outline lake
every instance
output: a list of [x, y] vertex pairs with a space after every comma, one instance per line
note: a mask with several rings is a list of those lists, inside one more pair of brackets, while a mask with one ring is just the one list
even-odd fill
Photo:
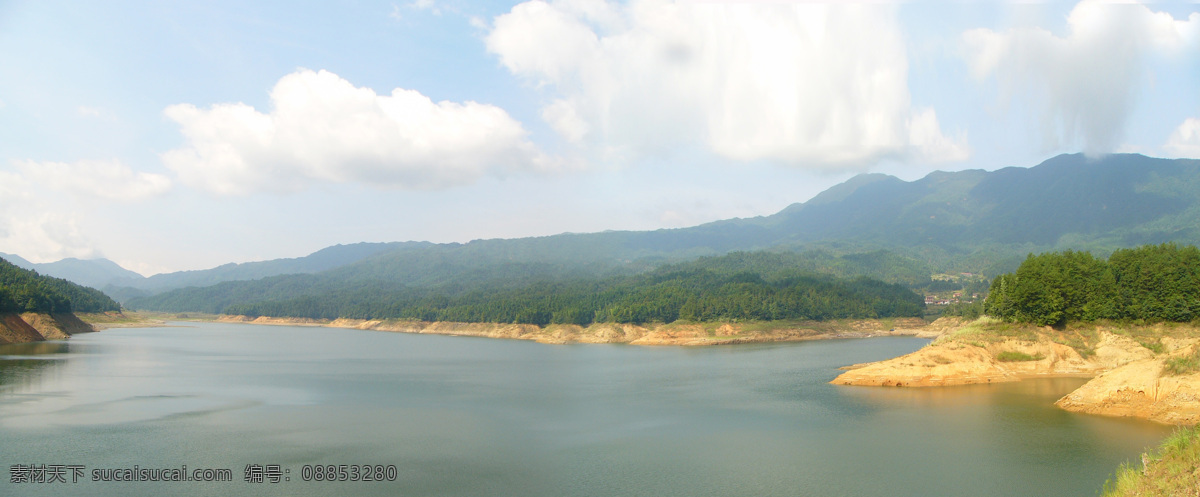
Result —
[[[548, 345], [522, 341], [320, 328], [177, 322], [177, 327], [108, 330], [63, 341], [0, 346], [0, 495], [190, 495], [619, 496], [1012, 496], [1017, 495], [1094, 496], [1118, 465], [1165, 438], [1171, 429], [1146, 422], [1069, 413], [1053, 407], [1054, 400], [1082, 384], [1082, 379], [1046, 379], [1010, 384], [918, 389], [829, 386], [841, 366], [897, 356], [920, 348], [927, 340], [899, 337], [692, 348], [615, 345]], [[233, 481], [108, 481], [135, 467], [143, 479], [178, 473]], [[323, 481], [329, 464], [346, 479], [377, 478], [384, 481]], [[39, 471], [61, 479], [50, 483], [24, 482]]]

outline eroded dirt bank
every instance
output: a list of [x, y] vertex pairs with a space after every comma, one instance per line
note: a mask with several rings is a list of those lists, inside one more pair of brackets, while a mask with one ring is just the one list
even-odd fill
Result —
[[924, 387], [1015, 381], [1033, 377], [1062, 376], [1085, 376], [1093, 379], [1055, 404], [1070, 411], [1113, 416], [1132, 416], [1170, 424], [1192, 424], [1200, 422], [1200, 371], [1176, 375], [1164, 372], [1166, 363], [1174, 359], [1191, 357], [1200, 345], [1200, 330], [1188, 325], [1131, 328], [1102, 326], [1073, 330], [1054, 330], [975, 322], [948, 333], [933, 343], [913, 353], [885, 361], [851, 366], [830, 383], [842, 385]]
[[1056, 402], [1057, 406], [1070, 411], [1112, 416], [1145, 418], [1168, 424], [1189, 425], [1200, 423], [1200, 372], [1176, 375], [1166, 373], [1166, 362], [1172, 359], [1193, 356], [1198, 345], [1194, 343], [1189, 346], [1180, 346], [1170, 353], [1131, 362], [1103, 373], [1076, 390]]
[[471, 336], [531, 340], [543, 343], [626, 343], [636, 345], [676, 345], [693, 346], [879, 336], [918, 336], [934, 338], [945, 330], [945, 323], [928, 323], [918, 318], [905, 318], [874, 320], [845, 320], [833, 322], [749, 323], [718, 323], [642, 325], [599, 323], [585, 327], [576, 325], [549, 325], [544, 327], [524, 324], [469, 323], [342, 319], [330, 321], [299, 318], [283, 318], [235, 316], [220, 316], [217, 320], [223, 322], [300, 326], [321, 326], [395, 332]]
[[6, 314], [0, 315], [0, 344], [7, 343], [21, 343], [37, 341], [65, 339], [74, 334], [96, 331], [92, 326], [82, 321], [74, 314], [64, 313], [47, 314], [37, 313], [25, 313], [21, 314]]

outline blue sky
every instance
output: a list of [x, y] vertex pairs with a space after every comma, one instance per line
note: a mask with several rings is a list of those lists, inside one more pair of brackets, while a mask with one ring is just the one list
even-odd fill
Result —
[[720, 219], [770, 214], [859, 173], [882, 172], [913, 180], [935, 170], [1029, 166], [1063, 152], [1138, 152], [1161, 157], [1200, 157], [1200, 5], [1193, 3], [1108, 4], [1087, 2], [1035, 4], [918, 2], [870, 4], [568, 1], [492, 2], [421, 0], [413, 2], [0, 2], [0, 249], [40, 263], [67, 257], [106, 257], [143, 274], [302, 255], [339, 242], [420, 240], [444, 242], [610, 230], [682, 227]]

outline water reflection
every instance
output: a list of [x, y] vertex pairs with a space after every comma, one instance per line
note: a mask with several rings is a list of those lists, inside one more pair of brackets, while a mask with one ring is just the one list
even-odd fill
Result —
[[1039, 378], [1016, 382], [938, 387], [839, 387], [839, 392], [844, 396], [860, 403], [867, 408], [893, 408], [898, 405], [923, 408], [952, 408], [983, 404], [995, 404], [1014, 401], [1018, 398], [1032, 399], [1044, 399], [1050, 404], [1086, 383], [1088, 378], [1061, 377], [1063, 378]]
[[69, 343], [65, 341], [46, 341], [29, 343], [0, 345], [0, 391], [5, 391], [30, 388], [37, 385], [41, 376], [60, 367], [71, 350]]
[[[1167, 434], [1171, 428], [1140, 420], [1111, 418], [1074, 413], [1055, 408], [1054, 402], [1087, 382], [1089, 378], [1036, 378], [1020, 382], [924, 388], [837, 387], [838, 394], [853, 405], [871, 413], [864, 417], [873, 426], [902, 426], [919, 434], [920, 446], [929, 452], [956, 453], [977, 460], [971, 463], [951, 458], [943, 459], [944, 468], [960, 468], [949, 473], [978, 474], [978, 461], [1022, 475], [1028, 485], [1039, 488], [1063, 487], [1061, 472], [1047, 470], [1048, 466], [1081, 468], [1092, 473], [1091, 481], [1100, 482], [1125, 458], [1132, 457]], [[1098, 458], [1110, 461], [1108, 467], [1094, 464]], [[872, 432], [875, 437], [886, 437], [882, 432]], [[995, 484], [1012, 484], [998, 479]]]

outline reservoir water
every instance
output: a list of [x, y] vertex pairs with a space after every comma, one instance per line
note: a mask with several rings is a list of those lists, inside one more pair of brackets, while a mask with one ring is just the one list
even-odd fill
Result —
[[[1048, 379], [1011, 384], [923, 389], [829, 386], [842, 365], [888, 358], [919, 349], [927, 341], [904, 337], [694, 348], [611, 345], [547, 345], [521, 341], [317, 328], [179, 322], [179, 327], [109, 330], [57, 342], [0, 346], [0, 495], [114, 495], [689, 496], [1093, 496], [1118, 465], [1163, 439], [1171, 429], [1146, 422], [1074, 414], [1055, 409], [1053, 401], [1084, 382], [1079, 379]], [[92, 481], [94, 471], [134, 468], [228, 469], [233, 481], [139, 482]], [[313, 481], [315, 465], [377, 465], [384, 468], [384, 482]], [[77, 467], [80, 481], [24, 483], [25, 468]]]

